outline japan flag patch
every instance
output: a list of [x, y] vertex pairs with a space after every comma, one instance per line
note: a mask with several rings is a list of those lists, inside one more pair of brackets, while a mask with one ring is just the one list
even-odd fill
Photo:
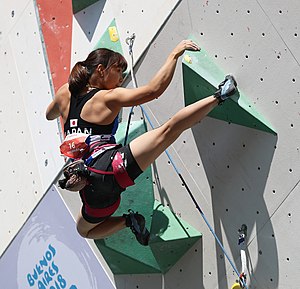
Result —
[[70, 119], [70, 127], [72, 128], [73, 127], [77, 127], [78, 121], [78, 119]]

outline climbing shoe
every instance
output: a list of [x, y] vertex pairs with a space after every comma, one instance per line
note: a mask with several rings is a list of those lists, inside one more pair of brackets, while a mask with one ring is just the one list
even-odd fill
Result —
[[219, 104], [223, 103], [223, 102], [237, 91], [237, 83], [233, 76], [231, 75], [227, 75], [224, 80], [219, 84], [218, 89], [215, 93], [215, 97], [219, 100]]
[[133, 233], [136, 237], [137, 241], [142, 245], [147, 246], [149, 242], [150, 234], [145, 225], [145, 220], [144, 216], [143, 216], [137, 212], [135, 213], [131, 210], [129, 210], [129, 214], [124, 214], [123, 217], [125, 218], [126, 222], [126, 226], [130, 228]]

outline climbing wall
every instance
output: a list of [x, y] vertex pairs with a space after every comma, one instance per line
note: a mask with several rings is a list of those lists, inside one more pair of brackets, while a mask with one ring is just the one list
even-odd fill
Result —
[[[194, 196], [236, 267], [241, 270], [238, 242], [238, 230], [244, 223], [248, 227], [247, 250], [247, 283], [250, 288], [294, 288], [298, 281], [299, 257], [297, 224], [300, 218], [297, 208], [299, 187], [299, 107], [300, 81], [299, 6], [298, 1], [204, 1], [195, 0], [177, 1], [123, 1], [63, 0], [51, 1], [13, 0], [4, 4], [0, 17], [0, 31], [1, 87], [3, 94], [0, 110], [0, 131], [4, 164], [1, 168], [0, 197], [1, 236], [0, 251], [5, 255], [9, 250], [9, 245], [49, 187], [64, 162], [58, 152], [61, 127], [57, 121], [46, 122], [44, 113], [57, 88], [67, 80], [68, 71], [76, 61], [84, 59], [89, 51], [100, 45], [102, 37], [113, 24], [117, 29], [118, 47], [129, 61], [126, 38], [135, 33], [134, 51], [135, 69], [138, 86], [147, 83], [179, 41], [191, 37], [204, 49], [197, 54], [186, 53], [179, 62], [171, 85], [163, 96], [144, 107], [155, 127], [162, 124], [181, 108], [213, 91], [222, 74], [233, 73], [239, 83], [240, 97], [232, 105], [228, 102], [192, 129], [185, 132], [169, 150], [172, 160], [186, 181]], [[237, 277], [192, 201], [168, 158], [163, 154], [152, 167], [152, 177], [155, 199], [203, 235], [170, 269], [163, 273], [114, 274], [107, 258], [103, 257], [94, 243], [90, 241], [90, 246], [118, 289], [145, 288], [231, 288]], [[78, 195], [61, 192], [71, 214], [75, 218], [80, 208]], [[136, 107], [133, 121], [140, 121], [141, 111]], [[247, 121], [241, 116], [241, 109], [252, 116]], [[129, 76], [123, 86], [133, 87]], [[123, 110], [123, 121], [127, 120], [128, 110]], [[263, 124], [264, 130], [257, 126], [257, 118]], [[105, 45], [113, 41], [108, 36]], [[241, 100], [247, 103], [248, 107], [241, 105]]]
[[[271, 124], [277, 135], [209, 117], [189, 131], [183, 134], [173, 147], [172, 154], [207, 217], [238, 268], [242, 269], [237, 242], [239, 228], [245, 223], [248, 227], [248, 247], [247, 251], [250, 288], [293, 288], [296, 281], [294, 268], [298, 268], [298, 244], [286, 245], [299, 234], [293, 228], [298, 214], [295, 210], [295, 199], [299, 190], [299, 139], [297, 131], [297, 121], [299, 117], [299, 46], [297, 16], [300, 7], [295, 1], [288, 6], [282, 7], [282, 3], [273, 1], [262, 5], [257, 1], [250, 4], [245, 1], [234, 1], [229, 4], [222, 1], [214, 2], [182, 1], [170, 20], [155, 40], [138, 72], [140, 82], [150, 76], [149, 66], [161, 62], [161, 55], [168, 53], [170, 48], [187, 35], [193, 34], [205, 53], [216, 66], [225, 73], [233, 73], [238, 80], [240, 91], [255, 109]], [[165, 156], [156, 163], [157, 173], [157, 192], [161, 199], [170, 204], [175, 212], [203, 232], [202, 244], [193, 257], [203, 251], [201, 276], [194, 271], [194, 276], [189, 275], [192, 285], [188, 288], [200, 288], [194, 284], [199, 284], [204, 288], [231, 288], [235, 278], [233, 271], [196, 209], [190, 210], [193, 206], [175, 173], [165, 173], [173, 169]], [[181, 107], [185, 105], [187, 99], [198, 95], [183, 95], [190, 79], [182, 80], [187, 64], [183, 58], [182, 66], [178, 68], [173, 84], [165, 96], [147, 106], [159, 123], [163, 123]], [[166, 276], [184, 276], [186, 262], [180, 271], [175, 269]], [[198, 56], [192, 56], [192, 61], [202, 60], [202, 56], [200, 52]], [[207, 61], [203, 59], [203, 66], [207, 68]]]

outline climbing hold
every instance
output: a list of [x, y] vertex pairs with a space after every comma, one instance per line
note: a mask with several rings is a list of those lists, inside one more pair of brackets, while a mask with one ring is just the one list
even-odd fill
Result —
[[192, 64], [192, 60], [190, 56], [187, 54], [184, 56], [184, 59], [187, 63]]
[[108, 28], [109, 36], [111, 41], [114, 42], [118, 41], [119, 39], [119, 38], [116, 26], [112, 26]]
[[[214, 62], [214, 61], [202, 47], [201, 51], [189, 51], [185, 53], [182, 63], [183, 69], [184, 94], [185, 98], [185, 104], [188, 105], [215, 93], [218, 85], [224, 78], [225, 74]], [[251, 128], [261, 130], [276, 135], [276, 132], [263, 116], [257, 112], [253, 105], [249, 103], [246, 96], [240, 90], [221, 106], [217, 107], [207, 115], [211, 117], [231, 123], [233, 123]], [[192, 62], [185, 61], [192, 58], [194, 58]], [[191, 40], [194, 37], [190, 36]]]
[[100, 38], [100, 39], [95, 46], [94, 49], [101, 48], [105, 48], [110, 49], [116, 52], [123, 54], [122, 46], [121, 42], [119, 38], [117, 26], [115, 19], [113, 19], [110, 24], [107, 28], [103, 34]]

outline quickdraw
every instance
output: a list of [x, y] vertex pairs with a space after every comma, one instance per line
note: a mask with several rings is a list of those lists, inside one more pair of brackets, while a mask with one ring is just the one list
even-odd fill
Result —
[[247, 227], [244, 223], [238, 231], [239, 235], [238, 240], [238, 244], [240, 247], [241, 260], [242, 266], [242, 270], [238, 280], [233, 285], [231, 288], [232, 289], [236, 289], [247, 288], [247, 283], [246, 265], [247, 267], [246, 260], [246, 255], [245, 251], [246, 243], [247, 231]]

